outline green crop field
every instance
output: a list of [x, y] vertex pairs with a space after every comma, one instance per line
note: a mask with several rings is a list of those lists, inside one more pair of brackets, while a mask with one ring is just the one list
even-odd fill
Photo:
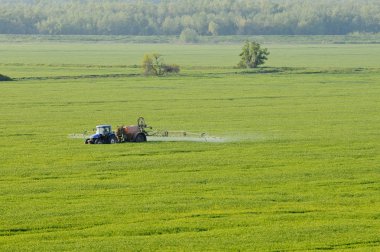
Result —
[[[291, 251], [300, 250], [379, 251], [380, 244], [380, 45], [286, 44], [269, 44], [270, 59], [263, 69], [252, 71], [235, 69], [241, 45], [128, 44], [117, 42], [84, 42], [32, 41], [27, 40], [14, 43], [4, 40], [0, 44], [0, 73], [13, 77], [16, 81], [0, 83], [0, 251], [7, 251], [248, 251]], [[91, 129], [97, 124], [135, 124], [138, 116], [144, 116], [148, 124], [158, 129], [191, 131], [223, 138], [224, 142], [150, 142], [139, 144], [85, 145], [81, 139], [70, 139], [67, 135]], [[181, 65], [181, 74], [162, 77], [143, 77], [139, 67], [144, 53], [161, 52], [167, 62]]]

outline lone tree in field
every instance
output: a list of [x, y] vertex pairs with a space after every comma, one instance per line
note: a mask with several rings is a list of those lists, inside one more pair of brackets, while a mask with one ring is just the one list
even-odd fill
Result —
[[163, 60], [161, 55], [157, 53], [153, 53], [155, 54], [145, 54], [143, 60], [143, 64], [144, 74], [147, 75], [157, 75], [155, 76], [163, 75], [163, 64], [164, 66]]
[[142, 65], [144, 72], [145, 75], [151, 75], [160, 76], [164, 75], [168, 73], [177, 73], [180, 71], [180, 67], [177, 65], [166, 65], [164, 62], [162, 55], [157, 53], [153, 53], [155, 54], [145, 54], [144, 56]]
[[243, 68], [256, 68], [260, 65], [264, 64], [267, 59], [269, 59], [266, 57], [270, 54], [267, 48], [261, 48], [260, 44], [254, 41], [250, 42], [251, 41], [246, 41], [239, 56], [241, 57], [241, 61], [239, 62], [238, 67]]

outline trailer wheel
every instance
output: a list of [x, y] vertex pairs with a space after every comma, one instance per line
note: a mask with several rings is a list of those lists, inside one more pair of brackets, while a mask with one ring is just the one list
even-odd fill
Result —
[[135, 139], [135, 142], [146, 142], [146, 136], [145, 135], [140, 133], [140, 134], [137, 135]]

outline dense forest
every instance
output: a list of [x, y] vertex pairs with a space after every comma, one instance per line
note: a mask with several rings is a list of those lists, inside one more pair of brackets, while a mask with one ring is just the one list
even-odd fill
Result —
[[158, 0], [154, 1], [142, 0], [43, 0], [0, 0], [0, 34], [64, 34], [123, 35], [179, 35], [186, 30], [201, 35], [264, 35], [268, 34], [279, 35], [338, 35], [356, 32], [365, 33], [380, 33], [380, 0], [233, 0]]

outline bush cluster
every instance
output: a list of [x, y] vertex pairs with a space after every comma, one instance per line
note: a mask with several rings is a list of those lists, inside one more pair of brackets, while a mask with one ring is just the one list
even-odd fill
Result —
[[153, 53], [155, 54], [145, 54], [143, 58], [142, 67], [145, 75], [161, 76], [170, 73], [179, 73], [181, 68], [177, 65], [173, 64], [171, 65], [165, 64], [162, 55], [157, 53]]
[[166, 73], [179, 73], [180, 71], [180, 66], [175, 64], [171, 64], [173, 65], [165, 65], [163, 66], [165, 74]]

